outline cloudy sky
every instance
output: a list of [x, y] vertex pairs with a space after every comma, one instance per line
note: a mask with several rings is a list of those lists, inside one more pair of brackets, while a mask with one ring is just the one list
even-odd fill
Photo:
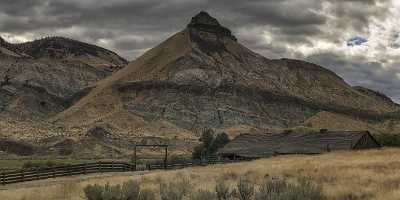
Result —
[[0, 36], [11, 42], [22, 42], [47, 36], [59, 35], [95, 44], [110, 49], [131, 60], [167, 38], [172, 34], [185, 28], [191, 17], [202, 10], [207, 11], [235, 34], [239, 41], [251, 49], [269, 58], [278, 58], [285, 57], [303, 59], [322, 65], [336, 72], [352, 85], [361, 85], [384, 93], [392, 97], [395, 101], [400, 102], [400, 19], [400, 0], [258, 0], [111, 0], [0, 0]]

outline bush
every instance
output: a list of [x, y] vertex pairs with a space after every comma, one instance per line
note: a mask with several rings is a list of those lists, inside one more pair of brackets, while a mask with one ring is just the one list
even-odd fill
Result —
[[24, 163], [22, 167], [23, 169], [36, 168], [44, 168], [57, 166], [58, 165], [54, 162], [49, 160], [45, 162], [40, 162], [40, 161], [38, 162], [28, 161]]
[[142, 200], [156, 200], [156, 197], [154, 191], [153, 191], [149, 189], [143, 189], [145, 190], [141, 190], [139, 196], [139, 198], [137, 199]]
[[134, 200], [139, 198], [138, 197], [140, 192], [140, 187], [139, 183], [131, 180], [123, 183], [121, 191], [122, 199], [130, 200]]
[[160, 184], [160, 194], [161, 200], [179, 200], [183, 199], [183, 197], [191, 192], [192, 188], [192, 187], [188, 179], [184, 178], [181, 178], [181, 179], [175, 182], [166, 183], [162, 182]]
[[400, 135], [398, 134], [380, 134], [382, 135], [378, 135], [377, 140], [378, 138], [379, 143], [384, 146], [390, 146], [399, 147], [400, 145]]
[[227, 185], [224, 180], [221, 180], [217, 181], [215, 189], [217, 197], [218, 200], [227, 200], [231, 197], [229, 187]]
[[195, 159], [201, 159], [204, 153], [208, 154], [209, 149], [214, 139], [214, 131], [211, 129], [205, 129], [202, 134], [200, 138], [200, 140], [202, 143], [194, 148], [194, 150], [192, 154], [192, 158]]
[[84, 193], [87, 200], [102, 200], [103, 198], [103, 187], [99, 185], [95, 184], [96, 185], [89, 185], [84, 188]]
[[218, 150], [219, 149], [223, 147], [228, 143], [229, 143], [230, 140], [227, 134], [225, 133], [220, 133], [222, 134], [218, 134], [213, 141], [210, 147], [210, 152], [213, 153], [217, 152]]
[[298, 184], [294, 184], [281, 180], [268, 180], [263, 183], [260, 187], [258, 192], [255, 194], [256, 200], [288, 200], [286, 199], [295, 200], [323, 200], [327, 199], [323, 196], [321, 188], [313, 184], [305, 179], [301, 179]]
[[217, 198], [215, 194], [215, 193], [209, 191], [203, 190], [199, 190], [194, 193], [193, 194], [191, 199], [194, 200], [217, 200]]
[[131, 181], [127, 181], [129, 182], [124, 182], [122, 186], [118, 184], [113, 186], [109, 184], [107, 184], [104, 186], [96, 185], [98, 184], [93, 185], [89, 185], [84, 188], [84, 192], [85, 196], [88, 200], [138, 200], [140, 196], [140, 186], [137, 182]]
[[250, 200], [251, 198], [254, 194], [254, 184], [249, 181], [249, 180], [242, 178], [241, 177], [237, 185], [237, 187], [239, 192], [239, 196], [240, 200]]
[[218, 134], [215, 138], [214, 130], [210, 129], [206, 129], [202, 134], [200, 140], [202, 143], [194, 148], [194, 150], [192, 154], [192, 158], [195, 159], [201, 159], [203, 155], [204, 156], [208, 156], [213, 154], [217, 152], [218, 149], [224, 146], [230, 141], [228, 135], [225, 133]]
[[122, 192], [120, 184], [113, 186], [107, 183], [104, 187], [103, 190], [102, 195], [102, 199], [97, 199], [100, 200], [122, 200]]

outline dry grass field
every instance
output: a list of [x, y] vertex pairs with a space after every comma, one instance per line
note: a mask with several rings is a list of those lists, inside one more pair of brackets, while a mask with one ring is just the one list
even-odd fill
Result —
[[279, 177], [294, 181], [299, 178], [306, 177], [316, 184], [322, 186], [323, 192], [329, 199], [340, 200], [366, 200], [370, 199], [383, 200], [399, 199], [400, 195], [400, 149], [386, 148], [379, 150], [371, 150], [348, 152], [338, 152], [321, 155], [311, 156], [300, 155], [282, 156], [248, 162], [181, 169], [181, 170], [122, 173], [111, 173], [51, 179], [4, 186], [0, 187], [0, 200], [17, 200], [76, 199], [84, 199], [82, 190], [86, 185], [95, 183], [102, 184], [108, 183], [117, 184], [129, 180], [138, 180], [143, 187], [158, 190], [158, 185], [161, 180], [172, 181], [185, 177], [190, 181], [194, 188], [213, 189], [216, 179], [224, 179], [234, 187], [235, 183], [241, 176], [245, 176], [254, 182], [259, 183], [266, 177]]

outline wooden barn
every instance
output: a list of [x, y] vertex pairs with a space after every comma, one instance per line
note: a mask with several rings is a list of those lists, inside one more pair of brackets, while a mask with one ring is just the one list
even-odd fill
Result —
[[222, 158], [235, 159], [252, 159], [256, 158], [267, 157], [284, 154], [318, 154], [331, 151], [340, 150], [367, 149], [381, 147], [378, 141], [367, 131], [337, 131], [335, 132], [329, 131], [314, 133], [295, 133], [269, 134], [241, 134], [217, 152], [217, 155]]

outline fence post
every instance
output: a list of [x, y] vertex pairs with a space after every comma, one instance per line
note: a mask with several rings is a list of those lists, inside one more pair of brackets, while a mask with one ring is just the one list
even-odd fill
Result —
[[53, 178], [56, 178], [56, 169], [54, 167], [52, 171], [53, 173]]
[[137, 167], [136, 169], [137, 163], [137, 157], [136, 150], [137, 152], [137, 147], [135, 144], [134, 149], [134, 171], [136, 171]]
[[5, 185], [5, 174], [6, 173], [2, 172], [2, 184]]
[[102, 165], [101, 161], [99, 161], [98, 166], [100, 173], [102, 173]]
[[21, 176], [22, 182], [23, 182], [25, 178], [24, 175], [25, 177], [24, 170], [24, 169], [22, 169]]
[[167, 165], [168, 155], [168, 146], [165, 147], [165, 152], [164, 165], [164, 169], [167, 169]]
[[39, 169], [37, 166], [35, 170], [36, 174], [36, 179], [39, 180], [40, 178]]
[[87, 174], [87, 163], [85, 163], [84, 166], [84, 174]]

